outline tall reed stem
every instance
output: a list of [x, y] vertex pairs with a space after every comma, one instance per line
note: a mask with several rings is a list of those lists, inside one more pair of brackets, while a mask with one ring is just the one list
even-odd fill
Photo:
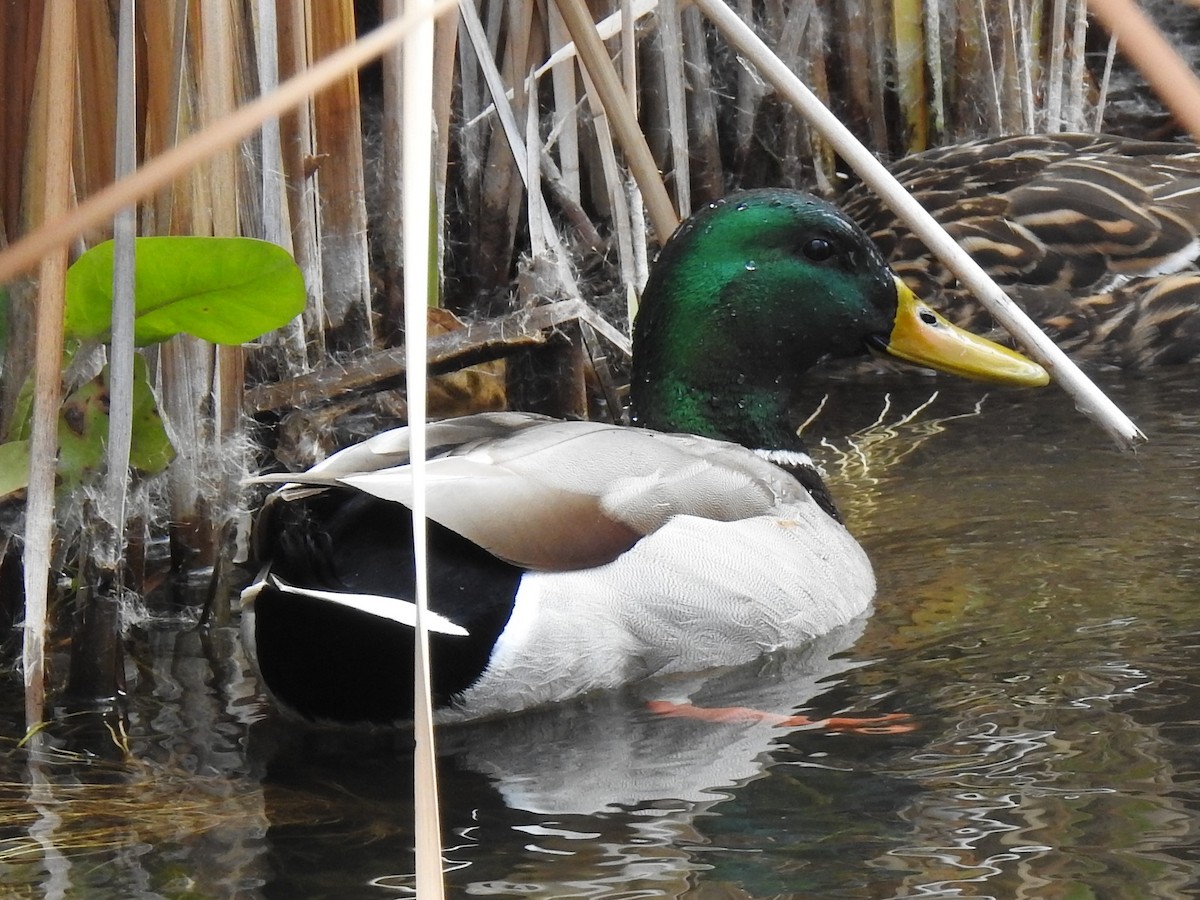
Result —
[[[42, 258], [39, 273], [40, 287], [36, 316], [36, 340], [30, 477], [28, 486], [25, 537], [25, 621], [22, 656], [27, 730], [35, 729], [43, 720], [45, 696], [44, 663], [48, 584], [53, 534], [55, 476], [63, 335], [63, 310], [67, 249], [64, 243]], [[71, 197], [71, 153], [73, 144], [76, 28], [74, 0], [48, 0], [43, 27], [44, 67], [40, 81], [45, 94], [45, 154], [43, 220], [51, 225], [67, 211]]]

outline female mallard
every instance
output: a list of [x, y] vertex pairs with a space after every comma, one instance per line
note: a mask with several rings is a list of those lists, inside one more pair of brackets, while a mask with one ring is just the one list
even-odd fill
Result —
[[[1200, 356], [1200, 149], [1196, 145], [1148, 142], [1105, 135], [1063, 134], [986, 139], [930, 151], [899, 160], [891, 171], [1057, 343], [1077, 358], [1130, 368], [1191, 362]], [[993, 327], [990, 315], [864, 185], [856, 185], [838, 201], [846, 213], [867, 231], [905, 282], [962, 327], [984, 332]]]
[[[1047, 383], [1046, 372], [1016, 353], [959, 330], [928, 309], [891, 272], [865, 234], [830, 206], [806, 194], [767, 189], [711, 204], [680, 227], [656, 260], [635, 329], [631, 403], [637, 428], [557, 420], [519, 413], [484, 413], [428, 427], [432, 670], [441, 721], [512, 711], [654, 676], [741, 663], [775, 648], [798, 645], [863, 613], [875, 592], [871, 565], [844, 525], [787, 417], [788, 402], [805, 371], [824, 358], [862, 355], [872, 350], [970, 377], [1028, 386]], [[412, 716], [412, 562], [407, 429], [393, 430], [342, 451], [285, 484], [269, 498], [255, 528], [263, 574], [244, 594], [247, 645], [266, 686], [281, 705], [313, 721], [393, 723]]]

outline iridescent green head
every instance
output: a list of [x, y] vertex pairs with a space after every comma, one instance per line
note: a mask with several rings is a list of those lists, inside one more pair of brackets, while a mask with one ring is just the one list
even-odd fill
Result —
[[802, 192], [771, 189], [741, 193], [709, 205], [686, 221], [665, 245], [651, 272], [634, 330], [631, 400], [636, 424], [664, 431], [683, 431], [732, 440], [751, 447], [788, 449], [798, 444], [785, 412], [805, 372], [826, 357], [855, 357], [874, 350], [965, 376], [1016, 384], [1045, 384], [1046, 372], [1020, 355], [955, 328], [915, 298], [893, 274], [867, 235], [829, 204]]

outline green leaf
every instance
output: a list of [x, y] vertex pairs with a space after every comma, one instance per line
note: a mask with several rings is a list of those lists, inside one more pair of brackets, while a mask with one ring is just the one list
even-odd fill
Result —
[[[302, 311], [306, 300], [302, 274], [289, 253], [273, 243], [244, 238], [180, 237], [145, 237], [136, 240], [135, 307], [135, 342], [140, 346], [159, 342], [184, 332], [214, 343], [241, 344], [285, 324]], [[68, 269], [65, 330], [68, 337], [105, 340], [111, 328], [113, 248], [111, 240], [88, 251]]]
[[[154, 394], [149, 383], [149, 370], [144, 357], [135, 356], [130, 464], [136, 470], [146, 475], [161, 473], [174, 458], [176, 454], [165, 429]], [[103, 375], [107, 382], [108, 371], [106, 367]]]
[[10, 296], [5, 285], [0, 285], [0, 370], [3, 369], [8, 347], [9, 314]]
[[[109, 405], [109, 370], [107, 365], [100, 374], [74, 391], [64, 400], [61, 408], [58, 431], [59, 453], [57, 470], [62, 488], [71, 489], [83, 482], [92, 479], [102, 470], [110, 426]], [[148, 475], [162, 472], [176, 455], [164, 427], [148, 377], [148, 367], [143, 357], [135, 356], [133, 391], [133, 406], [130, 463], [135, 470]]]
[[29, 440], [20, 440], [0, 444], [0, 498], [27, 487], [29, 476], [30, 448]]

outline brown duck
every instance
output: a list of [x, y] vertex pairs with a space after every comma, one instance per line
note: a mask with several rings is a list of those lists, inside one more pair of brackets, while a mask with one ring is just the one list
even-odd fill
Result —
[[[1200, 360], [1200, 148], [1193, 144], [1149, 142], [1107, 135], [1059, 134], [985, 139], [929, 151], [899, 160], [890, 170], [1058, 344], [1078, 359], [1134, 369]], [[845, 212], [868, 232], [904, 281], [958, 325], [982, 332], [994, 327], [990, 316], [865, 185], [855, 185], [838, 201]]]

